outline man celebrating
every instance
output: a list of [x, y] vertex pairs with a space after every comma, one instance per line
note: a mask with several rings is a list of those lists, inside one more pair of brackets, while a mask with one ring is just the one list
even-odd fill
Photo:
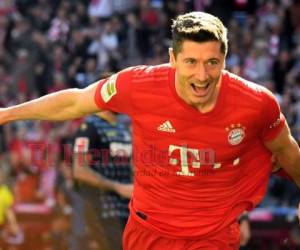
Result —
[[271, 154], [300, 187], [300, 158], [299, 147], [291, 135], [285, 120], [273, 95], [265, 88], [245, 80], [224, 70], [227, 50], [227, 30], [218, 18], [202, 12], [192, 12], [177, 17], [172, 26], [173, 44], [169, 51], [171, 63], [163, 65], [130, 67], [108, 78], [95, 83], [83, 90], [71, 89], [62, 91], [19, 105], [2, 109], [0, 115], [1, 123], [24, 119], [61, 120], [71, 119], [102, 110], [110, 110], [128, 114], [133, 120], [134, 163], [135, 171], [134, 189], [130, 204], [130, 217], [125, 230], [123, 241], [125, 250], [188, 249], [239, 249], [239, 228], [237, 220], [240, 214], [255, 207], [263, 198], [272, 166]]

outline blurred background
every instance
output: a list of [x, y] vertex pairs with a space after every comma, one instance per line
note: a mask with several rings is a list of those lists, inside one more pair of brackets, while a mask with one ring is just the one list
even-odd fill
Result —
[[[0, 0], [0, 106], [9, 106], [56, 91], [72, 87], [83, 88], [94, 82], [107, 72], [114, 72], [131, 65], [142, 64], [160, 64], [168, 61], [168, 48], [170, 44], [170, 29], [171, 19], [182, 13], [193, 10], [205, 11], [217, 15], [229, 29], [229, 51], [226, 63], [227, 69], [249, 80], [254, 81], [267, 87], [275, 94], [278, 100], [296, 139], [300, 142], [300, 0], [294, 0], [133, 0]], [[68, 122], [54, 123], [35, 121], [24, 121], [11, 123], [0, 127], [0, 165], [5, 177], [5, 183], [10, 189], [14, 198], [14, 210], [21, 229], [20, 235], [13, 238], [2, 232], [0, 236], [0, 250], [9, 249], [43, 250], [74, 249], [69, 242], [76, 237], [76, 230], [72, 229], [72, 221], [77, 208], [71, 200], [72, 186], [71, 161], [68, 154], [72, 151], [72, 139], [82, 120]], [[260, 206], [250, 214], [251, 230], [251, 238], [247, 249], [300, 249], [300, 233], [299, 224], [295, 218], [297, 205], [300, 200], [300, 192], [293, 183], [273, 175], [270, 180], [268, 194]], [[95, 238], [101, 238], [101, 232], [89, 235], [85, 249], [105, 249], [105, 243], [95, 243]]]

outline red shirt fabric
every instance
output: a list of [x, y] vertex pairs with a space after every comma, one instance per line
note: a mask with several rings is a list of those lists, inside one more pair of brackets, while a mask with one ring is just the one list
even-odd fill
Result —
[[263, 146], [263, 141], [274, 139], [280, 132], [284, 125], [285, 120], [272, 93], [263, 87], [247, 81], [224, 70], [222, 76], [220, 91], [215, 107], [210, 112], [202, 113], [185, 103], [177, 94], [175, 88], [175, 71], [167, 64], [155, 66], [140, 66], [128, 68], [107, 79], [100, 81], [95, 96], [95, 101], [100, 109], [107, 109], [122, 113], [126, 113], [132, 118], [133, 128], [133, 147], [135, 175], [133, 196], [130, 205], [131, 212], [141, 212], [147, 216], [146, 220], [139, 220], [144, 225], [168, 237], [175, 238], [184, 238], [207, 237], [231, 225], [243, 211], [252, 209], [261, 201], [265, 193], [272, 165], [270, 159], [272, 154]]

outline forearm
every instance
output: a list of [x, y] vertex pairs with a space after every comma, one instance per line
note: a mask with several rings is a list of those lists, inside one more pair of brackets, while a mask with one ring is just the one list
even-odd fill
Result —
[[95, 187], [97, 187], [101, 189], [109, 191], [113, 191], [113, 182], [108, 179], [105, 178], [99, 174], [92, 170], [87, 166], [78, 165], [74, 164], [74, 170], [73, 174], [75, 179], [89, 184]]
[[74, 89], [68, 89], [41, 97], [37, 99], [14, 106], [2, 109], [1, 116], [3, 123], [18, 120], [33, 120], [37, 119], [42, 120], [51, 120], [55, 121], [66, 120], [75, 118], [80, 117], [81, 113], [78, 112], [76, 108], [76, 101], [78, 93], [78, 90]]
[[94, 101], [94, 94], [97, 87], [97, 82], [84, 89], [68, 89], [49, 94], [34, 100], [10, 107], [0, 109], [0, 122], [1, 124], [13, 121], [20, 120], [39, 120], [60, 121], [73, 119], [81, 117], [88, 114], [100, 111]]
[[106, 191], [112, 191], [118, 194], [122, 197], [126, 198], [130, 198], [132, 194], [133, 190], [133, 184], [129, 183], [128, 184], [119, 182], [117, 181], [108, 179], [94, 171], [87, 165], [84, 159], [85, 159], [86, 155], [82, 155], [76, 154], [73, 159], [73, 177], [77, 180], [87, 183], [90, 185], [94, 186]]
[[276, 156], [277, 161], [282, 168], [284, 169], [297, 185], [299, 188], [300, 186], [300, 151], [298, 146], [295, 140], [293, 140], [293, 144], [292, 146], [288, 148], [284, 148], [283, 150], [276, 152], [275, 156]]
[[18, 228], [19, 228], [16, 218], [15, 214], [12, 209], [8, 209], [6, 213], [6, 217], [7, 221], [11, 228], [13, 232], [17, 232]]

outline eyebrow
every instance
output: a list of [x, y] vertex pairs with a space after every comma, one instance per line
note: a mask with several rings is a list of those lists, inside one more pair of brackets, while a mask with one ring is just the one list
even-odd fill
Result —
[[184, 61], [191, 60], [197, 61], [197, 59], [192, 57], [188, 57], [183, 59]]
[[[213, 57], [211, 58], [210, 58], [204, 61], [206, 62], [210, 61], [214, 61], [214, 60], [219, 62], [222, 61], [218, 58]], [[183, 59], [185, 61], [189, 60], [198, 61], [196, 58], [192, 57], [188, 57]]]
[[214, 61], [220, 62], [221, 60], [218, 58], [211, 58], [209, 59], [205, 62]]

